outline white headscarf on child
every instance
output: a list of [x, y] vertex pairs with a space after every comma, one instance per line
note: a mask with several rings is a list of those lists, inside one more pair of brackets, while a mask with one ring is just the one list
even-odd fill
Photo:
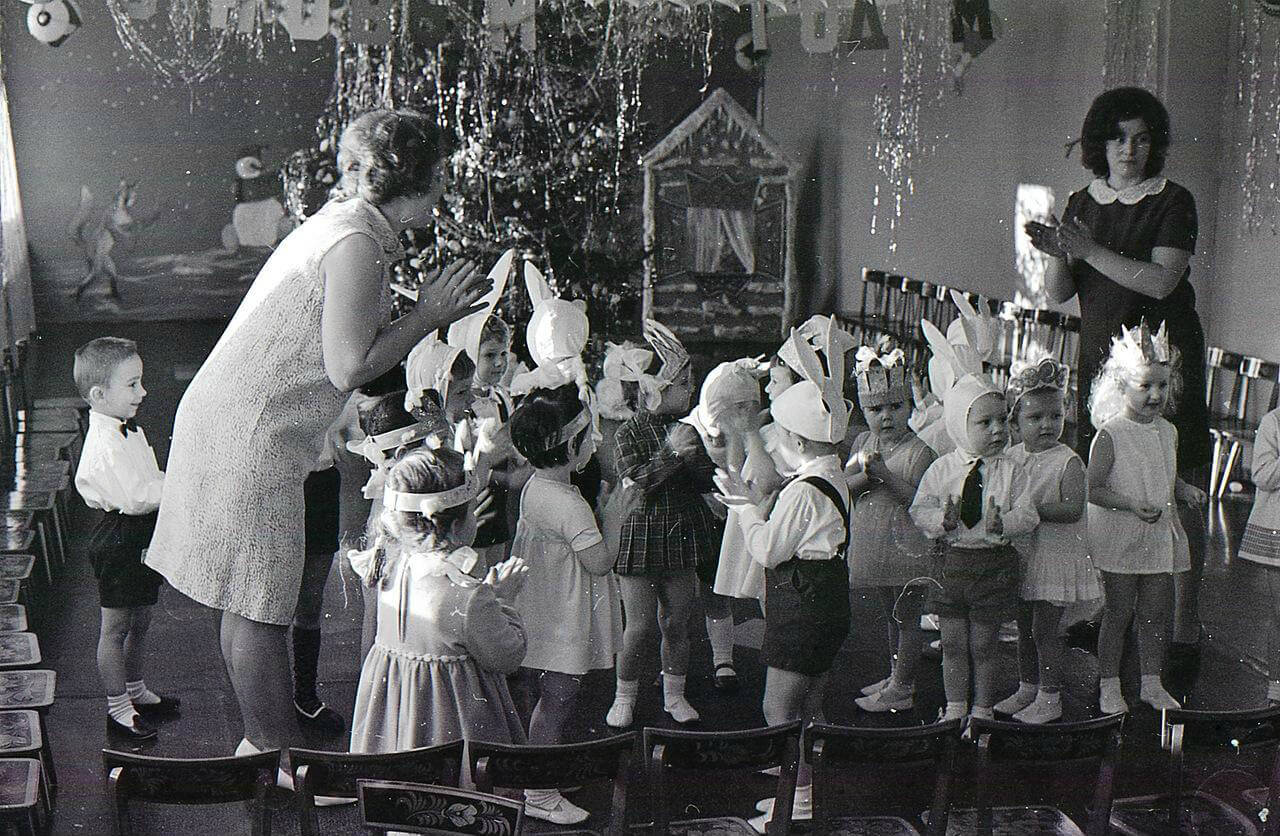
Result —
[[759, 367], [749, 360], [750, 366], [740, 361], [719, 364], [707, 375], [700, 390], [698, 402], [688, 417], [681, 420], [699, 430], [701, 434], [714, 438], [721, 435], [720, 420], [724, 413], [735, 404], [750, 400], [760, 403], [760, 391], [759, 374], [752, 370]]
[[992, 381], [984, 376], [966, 375], [954, 383], [947, 395], [944, 405], [944, 418], [947, 430], [958, 450], [970, 458], [977, 457], [972, 450], [968, 435], [967, 419], [974, 403], [983, 396], [992, 394], [999, 395], [1003, 404], [1003, 393]]
[[440, 341], [436, 334], [432, 333], [419, 342], [409, 354], [405, 364], [407, 388], [404, 405], [407, 412], [422, 406], [422, 395], [425, 389], [433, 389], [439, 394], [442, 405], [447, 402], [452, 369], [458, 357], [464, 353], [464, 349]]

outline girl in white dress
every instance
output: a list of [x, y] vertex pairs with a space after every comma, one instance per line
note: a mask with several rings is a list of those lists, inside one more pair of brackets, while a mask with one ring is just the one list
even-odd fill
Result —
[[1013, 365], [1005, 393], [1010, 407], [1010, 422], [1020, 432], [1021, 442], [1010, 448], [1008, 456], [1023, 466], [1029, 478], [1029, 492], [1042, 522], [1033, 532], [1014, 542], [1022, 558], [1021, 603], [1018, 616], [1020, 685], [1017, 692], [993, 708], [1026, 723], [1041, 724], [1061, 718], [1061, 663], [1063, 645], [1059, 630], [1065, 605], [1101, 598], [1099, 576], [1089, 556], [1085, 517], [1085, 467], [1077, 454], [1060, 440], [1064, 424], [1064, 399], [1071, 369], [1045, 356]]
[[1090, 395], [1090, 415], [1098, 431], [1092, 444], [1087, 472], [1089, 541], [1094, 558], [1102, 572], [1106, 603], [1098, 644], [1101, 711], [1105, 714], [1127, 712], [1119, 677], [1120, 661], [1130, 621], [1137, 615], [1138, 646], [1141, 674], [1140, 698], [1157, 710], [1180, 707], [1161, 682], [1166, 626], [1171, 605], [1173, 574], [1190, 570], [1188, 540], [1177, 513], [1176, 501], [1203, 507], [1206, 494], [1177, 478], [1177, 430], [1162, 416], [1169, 407], [1178, 358], [1163, 325], [1153, 337], [1145, 321], [1116, 338]]

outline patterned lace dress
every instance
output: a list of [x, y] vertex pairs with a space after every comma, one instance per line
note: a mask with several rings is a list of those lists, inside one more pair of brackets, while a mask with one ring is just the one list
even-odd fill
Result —
[[[323, 257], [336, 243], [354, 234], [372, 237], [383, 249], [385, 271], [403, 255], [393, 229], [375, 206], [361, 199], [332, 201], [283, 240], [262, 269], [227, 328], [186, 391], [178, 407], [158, 521], [145, 561], [175, 588], [200, 603], [264, 623], [287, 625], [292, 621], [304, 562], [303, 482], [318, 457], [325, 430], [340, 413], [348, 396], [334, 387], [325, 373], [321, 340], [324, 289], [319, 267]], [[387, 283], [379, 294], [380, 323], [391, 317], [391, 291]]]

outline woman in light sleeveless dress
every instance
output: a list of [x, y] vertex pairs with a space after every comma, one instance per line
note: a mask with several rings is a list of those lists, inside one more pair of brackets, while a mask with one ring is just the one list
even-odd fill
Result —
[[392, 320], [389, 268], [404, 256], [397, 239], [401, 230], [426, 224], [439, 197], [439, 141], [432, 123], [424, 115], [406, 111], [375, 111], [358, 118], [344, 131], [339, 151], [342, 193], [283, 240], [262, 269], [228, 327], [185, 392], [177, 412], [159, 518], [145, 561], [175, 588], [200, 603], [221, 610], [221, 648], [244, 720], [245, 738], [237, 752], [288, 747], [294, 726], [286, 637], [294, 613], [304, 562], [303, 481], [318, 455], [325, 430], [339, 414], [350, 391], [394, 367], [423, 336], [469, 313], [487, 284], [467, 261], [452, 265], [422, 285], [419, 303], [403, 317]]

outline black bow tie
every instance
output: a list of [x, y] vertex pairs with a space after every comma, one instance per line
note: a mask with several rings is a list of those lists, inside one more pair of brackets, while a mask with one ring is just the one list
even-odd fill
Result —
[[131, 418], [124, 421], [122, 421], [119, 428], [122, 435], [127, 438], [129, 433], [138, 431], [139, 427], [135, 419]]

